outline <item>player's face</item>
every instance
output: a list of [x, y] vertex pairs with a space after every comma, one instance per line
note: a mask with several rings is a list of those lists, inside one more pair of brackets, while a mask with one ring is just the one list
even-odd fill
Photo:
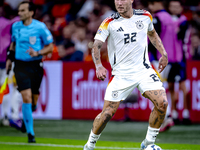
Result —
[[120, 14], [125, 14], [130, 11], [132, 10], [132, 6], [133, 0], [115, 0], [115, 5], [116, 9], [119, 13]]
[[33, 12], [34, 11], [29, 11], [29, 4], [25, 4], [27, 3], [23, 4], [22, 4], [19, 6], [18, 13], [19, 16], [22, 21], [26, 21], [25, 20], [30, 18], [31, 16], [32, 18]]

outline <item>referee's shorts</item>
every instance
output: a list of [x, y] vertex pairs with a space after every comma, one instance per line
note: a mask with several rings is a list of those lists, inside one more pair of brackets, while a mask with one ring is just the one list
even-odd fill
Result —
[[15, 60], [15, 64], [14, 71], [18, 87], [18, 91], [20, 92], [22, 91], [30, 88], [32, 92], [32, 94], [39, 94], [39, 90], [43, 75], [43, 65], [41, 60], [31, 61], [26, 62], [26, 61]]

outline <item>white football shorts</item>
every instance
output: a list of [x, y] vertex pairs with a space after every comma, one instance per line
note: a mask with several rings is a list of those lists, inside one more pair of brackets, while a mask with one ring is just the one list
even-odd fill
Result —
[[165, 90], [164, 86], [163, 88], [163, 84], [160, 80], [155, 71], [151, 68], [150, 67], [147, 71], [145, 68], [145, 70], [133, 75], [118, 75], [112, 76], [109, 82], [106, 90], [104, 99], [110, 101], [118, 101], [125, 100], [130, 93], [137, 87], [138, 89], [141, 93], [142, 95], [145, 91], [154, 90]]

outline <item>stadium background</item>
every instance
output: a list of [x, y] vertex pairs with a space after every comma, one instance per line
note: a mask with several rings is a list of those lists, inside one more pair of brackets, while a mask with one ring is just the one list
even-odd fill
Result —
[[[109, 6], [109, 13], [115, 11], [113, 1], [96, 0], [93, 6], [94, 10], [89, 7], [85, 14], [88, 18], [86, 19], [78, 13], [88, 0], [33, 0], [37, 7], [35, 18], [46, 23], [50, 29], [54, 37], [54, 50], [52, 55], [44, 58], [44, 76], [41, 87], [41, 92], [36, 112], [32, 113], [35, 119], [37, 138], [43, 138], [72, 139], [85, 140], [88, 138], [88, 134], [92, 124], [91, 120], [101, 111], [103, 104], [103, 97], [109, 78], [107, 78], [104, 82], [98, 80], [95, 76], [95, 70], [90, 53], [93, 37], [103, 17], [103, 12], [97, 9]], [[152, 105], [148, 99], [143, 98], [137, 89], [132, 92], [139, 97], [137, 101], [121, 104], [111, 123], [101, 140], [108, 141], [112, 141], [118, 140], [140, 142], [145, 136], [148, 118]], [[192, 59], [191, 54], [188, 54], [187, 63], [187, 80], [186, 84], [189, 92], [191, 120], [194, 125], [188, 126], [178, 125], [172, 128], [169, 132], [159, 135], [158, 142], [163, 143], [180, 143], [199, 144], [200, 139], [199, 137], [200, 129], [199, 130], [200, 119], [200, 61]], [[82, 60], [72, 62], [68, 62], [60, 57], [58, 48], [64, 36], [63, 31], [64, 28], [69, 28], [75, 33], [73, 38], [80, 36], [76, 30], [80, 29], [80, 34], [83, 27], [86, 33], [85, 39], [86, 39], [87, 50], [82, 50], [84, 56]], [[183, 0], [184, 8], [184, 13], [190, 22], [197, 21], [198, 23], [200, 16], [200, 2], [196, 0]], [[16, 8], [20, 0], [5, 0], [0, 2], [5, 8], [6, 17], [13, 18], [16, 14]], [[0, 127], [0, 141], [10, 141], [1, 135], [26, 137], [13, 129]], [[108, 76], [109, 77], [111, 69], [106, 56], [106, 46], [103, 47], [102, 54], [102, 58], [103, 64], [109, 69]], [[177, 104], [178, 113], [182, 114], [183, 106], [183, 96], [181, 92], [178, 92], [179, 98]], [[145, 0], [134, 0], [134, 8], [142, 8], [147, 9]], [[125, 124], [122, 123], [128, 119], [132, 121]], [[3, 115], [0, 106], [0, 119]], [[20, 138], [13, 140], [18, 142], [22, 141]], [[131, 128], [137, 129], [139, 131], [130, 131]], [[178, 91], [178, 83], [176, 84], [176, 91]], [[167, 83], [164, 83], [166, 88], [167, 90]], [[49, 142], [54, 143], [50, 139]], [[178, 117], [182, 119], [181, 115]], [[168, 98], [170, 102], [169, 94]], [[180, 137], [183, 137], [180, 141]], [[10, 85], [11, 91], [12, 86]]]
[[[93, 37], [95, 34], [101, 21], [115, 11], [113, 1], [97, 0], [76, 0], [72, 1], [68, 0], [32, 0], [37, 6], [35, 18], [45, 23], [51, 31], [54, 37], [54, 49], [53, 54], [44, 58], [44, 69], [45, 73], [41, 88], [41, 94], [39, 99], [37, 111], [33, 113], [34, 118], [41, 119], [92, 119], [102, 110], [104, 93], [109, 79], [108, 77], [104, 82], [99, 82], [95, 76], [95, 72], [90, 53]], [[200, 116], [200, 98], [199, 94], [200, 90], [200, 67], [198, 60], [193, 60], [190, 51], [184, 53], [187, 60], [187, 88], [189, 91], [188, 97], [190, 105], [191, 121], [194, 123], [200, 123], [200, 118], [196, 116]], [[136, 121], [148, 121], [148, 116], [152, 106], [151, 102], [141, 96], [137, 89], [132, 93], [138, 95], [137, 103], [122, 103], [113, 120], [119, 120], [128, 119]], [[199, 32], [198, 23], [200, 16], [200, 2], [192, 0], [183, 0], [184, 8], [183, 14], [186, 15], [193, 28], [197, 28], [197, 32]], [[60, 46], [62, 46], [62, 42], [66, 37], [70, 38], [75, 44], [76, 53], [75, 51], [74, 54], [79, 57], [77, 52], [82, 52], [84, 56], [69, 62], [65, 57], [62, 57]], [[14, 0], [16, 1], [6, 0], [1, 4], [4, 9], [4, 16], [10, 19], [17, 15], [17, 5], [21, 0]], [[183, 103], [183, 96], [180, 91], [178, 94], [177, 108], [179, 112], [179, 118], [182, 119]], [[102, 47], [102, 60], [109, 70], [108, 76], [110, 77], [110, 66], [108, 63], [106, 44]], [[142, 9], [149, 9], [145, 6], [147, 1], [134, 0], [133, 8]], [[176, 86], [176, 91], [178, 91], [178, 83]], [[169, 103], [170, 101], [170, 95], [168, 95]], [[167, 83], [164, 84], [167, 90]], [[197, 25], [193, 25], [195, 21]]]
[[[103, 100], [104, 94], [109, 78], [108, 78], [104, 81], [100, 81], [96, 78], [95, 73], [95, 69], [93, 63], [89, 62], [72, 62], [50, 61], [45, 61], [44, 64], [44, 77], [41, 86], [41, 93], [39, 98], [36, 112], [33, 113], [34, 118], [37, 119], [93, 119], [101, 110], [103, 106]], [[200, 123], [200, 118], [198, 117], [200, 114], [200, 99], [199, 95], [200, 89], [199, 85], [200, 81], [200, 61], [188, 61], [187, 72], [188, 79], [186, 83], [187, 87], [190, 92], [189, 96], [190, 100], [190, 105], [191, 121], [194, 123]], [[142, 97], [139, 91], [136, 88], [132, 93], [139, 96], [138, 101], [133, 103], [121, 103], [119, 108], [113, 119], [114, 120], [125, 120], [127, 117], [134, 121], [147, 121], [152, 107], [153, 107], [152, 103], [147, 99]], [[179, 100], [177, 104], [178, 111], [180, 115], [183, 110], [183, 97], [182, 92], [179, 92]], [[108, 76], [109, 77], [111, 76], [110, 72], [111, 70], [109, 64], [106, 62], [103, 63], [109, 69]], [[167, 88], [167, 83], [164, 82], [165, 87]], [[178, 118], [182, 119], [181, 114]], [[21, 118], [22, 116], [21, 112], [20, 114]], [[170, 99], [170, 96], [167, 97]]]

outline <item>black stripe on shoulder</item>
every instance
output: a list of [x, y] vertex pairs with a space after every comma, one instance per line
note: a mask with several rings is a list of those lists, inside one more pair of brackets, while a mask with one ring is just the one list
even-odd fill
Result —
[[133, 11], [134, 15], [142, 15], [148, 11], [141, 9], [134, 9]]
[[114, 12], [111, 16], [111, 18], [116, 19], [120, 18], [120, 15], [117, 11], [115, 14]]

